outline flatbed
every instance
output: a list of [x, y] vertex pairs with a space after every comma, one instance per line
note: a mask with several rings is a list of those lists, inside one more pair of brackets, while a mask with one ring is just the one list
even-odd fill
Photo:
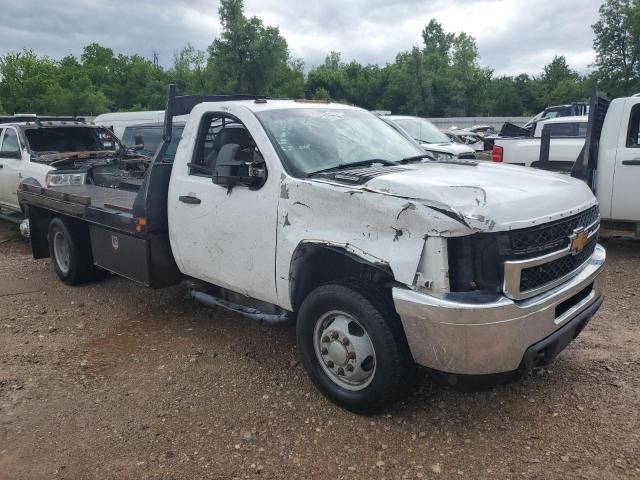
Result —
[[133, 192], [92, 185], [61, 186], [49, 188], [25, 184], [20, 185], [20, 194], [30, 205], [63, 213], [72, 217], [81, 218], [91, 223], [99, 224], [109, 228], [135, 235], [142, 232], [136, 232], [137, 221], [133, 216], [133, 205], [137, 194]]

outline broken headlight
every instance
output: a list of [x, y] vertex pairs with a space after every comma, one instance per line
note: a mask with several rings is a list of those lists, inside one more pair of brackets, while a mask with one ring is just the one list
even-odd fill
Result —
[[46, 176], [46, 186], [49, 187], [62, 186], [77, 185], [86, 184], [86, 173], [48, 173]]
[[500, 255], [500, 242], [504, 241], [505, 236], [499, 233], [480, 233], [472, 235], [448, 238], [449, 277], [451, 292], [468, 292], [477, 290], [496, 293], [502, 292], [502, 274], [503, 260]]

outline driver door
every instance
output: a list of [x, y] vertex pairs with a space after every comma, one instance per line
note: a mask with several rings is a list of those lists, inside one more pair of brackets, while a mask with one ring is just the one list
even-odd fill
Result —
[[0, 138], [0, 205], [16, 210], [20, 209], [17, 196], [18, 187], [21, 180], [21, 171], [23, 163], [21, 149], [16, 130], [12, 127], [6, 127]]
[[[260, 153], [273, 150], [263, 132], [256, 141], [240, 118], [242, 111], [237, 112], [237, 116], [230, 113], [214, 111], [203, 115], [197, 133], [194, 126], [189, 125], [183, 137], [196, 138], [196, 142], [181, 142], [176, 154], [169, 191], [168, 210], [171, 245], [178, 265], [182, 273], [254, 298], [273, 303], [277, 301], [275, 285], [275, 268], [278, 178], [268, 177], [260, 189], [237, 185], [230, 189], [213, 183], [212, 174], [216, 166], [217, 156], [226, 144], [238, 145], [246, 150], [251, 148]], [[262, 128], [254, 117], [245, 119], [251, 123], [251, 132]], [[270, 158], [264, 158], [268, 171]]]
[[623, 123], [620, 134], [620, 141], [616, 156], [612, 197], [612, 206], [611, 217], [616, 220], [624, 220], [636, 222], [640, 222], [640, 194], [638, 188], [640, 184], [640, 102], [633, 104], [629, 101], [625, 108], [625, 118], [628, 118], [628, 123]]

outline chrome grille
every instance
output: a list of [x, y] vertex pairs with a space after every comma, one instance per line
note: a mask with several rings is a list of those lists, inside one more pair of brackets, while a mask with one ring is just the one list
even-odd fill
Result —
[[523, 292], [534, 289], [547, 284], [565, 276], [574, 271], [588, 260], [594, 252], [597, 242], [597, 235], [594, 235], [589, 242], [581, 252], [575, 255], [569, 255], [544, 264], [522, 270], [520, 281], [520, 291]]
[[[509, 232], [509, 252], [504, 263], [504, 294], [514, 299], [525, 299], [540, 293], [565, 281], [579, 270], [591, 257], [596, 247], [599, 227], [599, 208], [595, 206], [587, 210], [567, 218], [538, 226]], [[572, 239], [581, 231], [588, 236], [587, 242], [579, 252], [572, 251]]]
[[510, 242], [513, 254], [517, 256], [534, 253], [539, 254], [566, 246], [569, 240], [569, 236], [577, 229], [581, 227], [587, 227], [597, 221], [599, 217], [599, 210], [597, 205], [585, 211], [573, 216], [538, 226], [510, 232]]

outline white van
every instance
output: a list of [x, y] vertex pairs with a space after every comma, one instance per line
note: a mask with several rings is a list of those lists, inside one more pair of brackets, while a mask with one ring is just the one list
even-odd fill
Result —
[[[97, 116], [94, 120], [94, 124], [108, 128], [122, 141], [125, 128], [130, 125], [151, 124], [160, 124], [164, 123], [164, 109], [157, 111], [118, 112], [104, 114]], [[187, 121], [188, 115], [176, 117], [174, 121], [183, 122]]]

